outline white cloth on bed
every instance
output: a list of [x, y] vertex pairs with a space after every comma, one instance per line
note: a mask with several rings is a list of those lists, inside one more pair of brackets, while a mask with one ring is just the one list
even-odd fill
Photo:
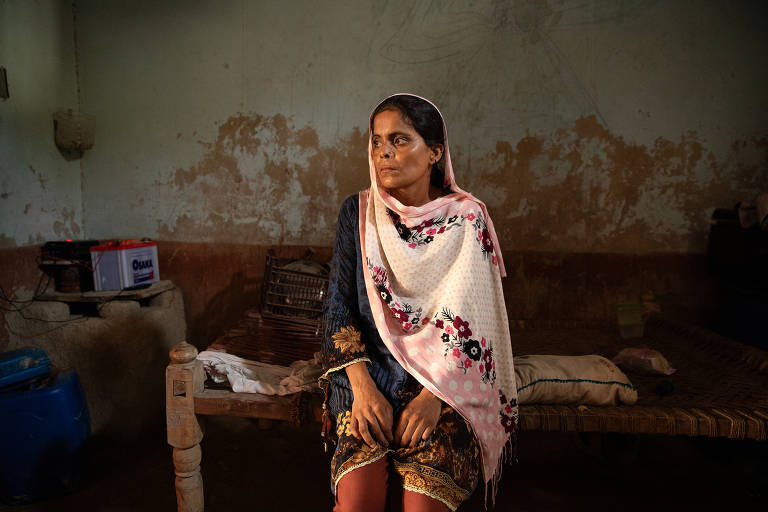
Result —
[[238, 357], [221, 351], [207, 350], [200, 353], [197, 357], [203, 364], [205, 371], [215, 382], [220, 383], [228, 381], [234, 392], [257, 393], [268, 395], [285, 395], [299, 392], [303, 390], [310, 390], [317, 387], [317, 380], [323, 372], [319, 363], [319, 353], [315, 355], [314, 360], [301, 361], [295, 361], [288, 367], [263, 363]]

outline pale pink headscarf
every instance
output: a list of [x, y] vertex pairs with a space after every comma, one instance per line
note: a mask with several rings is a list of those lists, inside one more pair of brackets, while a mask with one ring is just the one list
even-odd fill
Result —
[[445, 183], [453, 192], [418, 207], [404, 205], [380, 186], [373, 160], [369, 135], [369, 165], [371, 188], [360, 193], [359, 229], [366, 287], [378, 333], [395, 359], [420, 383], [462, 415], [471, 425], [481, 447], [484, 482], [495, 484], [500, 473], [500, 462], [516, 431], [518, 417], [512, 352], [501, 280], [505, 273], [497, 236], [485, 205], [456, 184], [446, 135], [443, 162]]
[[[443, 186], [451, 189], [453, 193], [449, 195], [440, 197], [420, 207], [406, 206], [389, 194], [386, 190], [379, 186], [378, 178], [373, 161], [370, 133], [368, 139], [368, 157], [371, 182], [371, 190], [392, 210], [404, 217], [413, 219], [427, 217], [432, 213], [440, 209], [450, 202], [466, 199], [473, 201], [479, 205], [485, 217], [493, 245], [497, 249], [496, 254], [501, 277], [507, 277], [497, 236], [485, 204], [470, 193], [461, 189], [456, 183], [449, 149], [446, 124], [443, 118], [444, 153], [443, 157], [444, 181]], [[394, 96], [406, 95], [415, 97], [427, 102], [435, 108], [442, 118], [442, 114], [434, 103], [425, 98], [410, 93], [398, 93], [384, 99], [379, 104]], [[370, 130], [373, 120], [372, 113], [368, 125]]]

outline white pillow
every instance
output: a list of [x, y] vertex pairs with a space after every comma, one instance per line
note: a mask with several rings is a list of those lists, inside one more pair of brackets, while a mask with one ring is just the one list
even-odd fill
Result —
[[514, 358], [515, 373], [517, 382], [519, 404], [570, 404], [613, 405], [620, 403], [631, 405], [637, 401], [637, 391], [624, 373], [608, 359], [598, 355], [572, 356], [544, 355], [527, 355]]

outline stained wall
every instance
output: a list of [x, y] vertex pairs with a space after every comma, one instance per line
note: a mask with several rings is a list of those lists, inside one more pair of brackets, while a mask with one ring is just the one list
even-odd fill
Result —
[[6, 67], [10, 98], [0, 101], [0, 248], [37, 244], [45, 240], [81, 237], [85, 235], [82, 212], [80, 161], [65, 161], [54, 143], [53, 113], [61, 109], [77, 109], [71, 9], [65, 2], [42, 2], [4, 1], [0, 4], [0, 66]]
[[[576, 317], [606, 316], [614, 299], [651, 287], [683, 301], [700, 296], [706, 273], [704, 255], [711, 212], [768, 188], [768, 68], [761, 64], [768, 49], [768, 13], [761, 2], [559, 0], [436, 2], [247, 2], [165, 1], [104, 2], [76, 1], [81, 107], [96, 118], [96, 144], [78, 163], [68, 163], [52, 153], [42, 114], [22, 113], [16, 99], [0, 104], [0, 114], [35, 127], [2, 132], [3, 208], [0, 235], [6, 246], [35, 244], [38, 240], [68, 236], [100, 238], [146, 236], [161, 240], [161, 274], [183, 283], [191, 332], [216, 332], [207, 308], [234, 317], [254, 299], [262, 270], [247, 271], [224, 262], [242, 262], [256, 269], [267, 246], [329, 246], [340, 201], [367, 185], [365, 122], [378, 99], [405, 90], [434, 99], [445, 115], [458, 183], [488, 203], [508, 261], [510, 315], [520, 318], [569, 314]], [[21, 14], [43, 8], [59, 13], [58, 31], [64, 33], [55, 65], [69, 78], [42, 92], [47, 107], [77, 100], [72, 76], [71, 19], [68, 2], [34, 3], [3, 1], [4, 26], [43, 26], [40, 16], [25, 20]], [[28, 79], [37, 84], [51, 72], [39, 58]], [[23, 56], [7, 49], [8, 30], [3, 30], [3, 55]], [[46, 190], [28, 165], [48, 178]], [[51, 197], [53, 180], [67, 184]]]
[[445, 114], [459, 182], [488, 202], [505, 249], [586, 252], [645, 253], [663, 251], [703, 252], [712, 208], [731, 205], [767, 183], [768, 141], [764, 113], [768, 107], [767, 70], [758, 64], [768, 49], [767, 26], [758, 3], [637, 1], [621, 2], [338, 2], [321, 6], [305, 2], [182, 2], [114, 4], [82, 2], [84, 104], [97, 116], [99, 144], [85, 160], [84, 201], [90, 236], [103, 237], [138, 234], [170, 240], [328, 245], [338, 207], [345, 196], [366, 185], [365, 128], [368, 113], [378, 99], [393, 92], [412, 91], [433, 99]]

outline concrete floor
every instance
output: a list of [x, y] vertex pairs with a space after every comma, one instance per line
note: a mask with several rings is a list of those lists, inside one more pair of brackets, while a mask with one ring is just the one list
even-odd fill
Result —
[[[765, 510], [768, 499], [768, 444], [745, 441], [639, 436], [581, 436], [573, 434], [523, 433], [520, 439], [520, 464], [505, 468], [495, 510], [535, 511], [670, 510]], [[206, 512], [246, 510], [259, 511], [329, 510], [328, 465], [316, 428], [292, 429], [279, 423], [264, 431], [253, 419], [209, 417], [206, 421], [202, 469], [205, 486]], [[160, 434], [141, 443], [140, 447], [94, 440], [88, 481], [81, 490], [68, 496], [24, 506], [0, 507], [15, 512], [74, 511], [134, 512], [176, 510], [170, 450]], [[461, 511], [483, 511], [482, 497], [478, 493]]]

